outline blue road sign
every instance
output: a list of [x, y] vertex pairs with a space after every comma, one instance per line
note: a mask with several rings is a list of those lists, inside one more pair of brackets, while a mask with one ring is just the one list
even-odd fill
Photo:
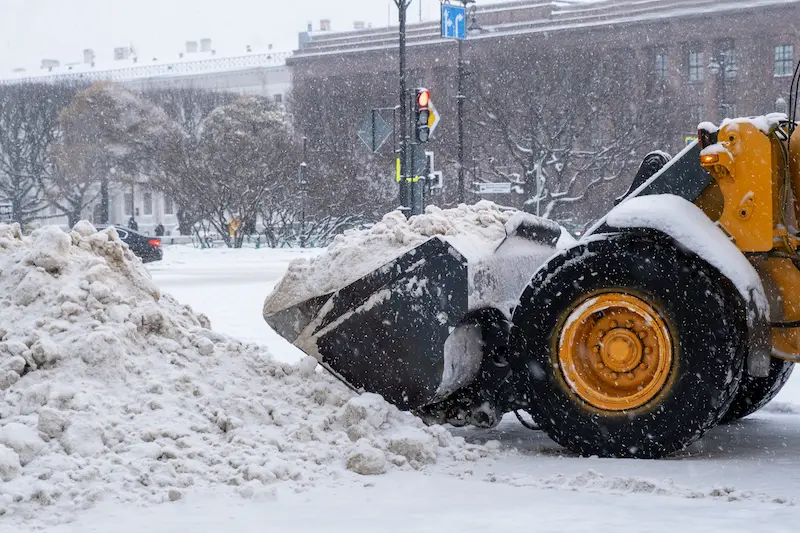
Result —
[[442, 4], [441, 19], [441, 34], [443, 38], [448, 38], [462, 40], [466, 40], [466, 10], [465, 6], [460, 6], [448, 4]]

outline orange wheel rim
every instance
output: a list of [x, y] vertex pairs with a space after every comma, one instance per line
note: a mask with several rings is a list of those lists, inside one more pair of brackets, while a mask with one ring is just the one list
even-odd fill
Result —
[[670, 331], [665, 321], [652, 306], [640, 298], [625, 293], [606, 293], [588, 299], [573, 310], [562, 327], [557, 354], [560, 369], [570, 389], [585, 402], [599, 409], [613, 411], [624, 411], [638, 408], [648, 403], [661, 392], [669, 376], [673, 361], [673, 347]]

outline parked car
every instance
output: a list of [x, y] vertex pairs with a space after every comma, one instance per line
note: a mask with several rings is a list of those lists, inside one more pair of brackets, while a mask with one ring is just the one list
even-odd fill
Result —
[[[126, 227], [114, 226], [121, 240], [126, 243], [134, 254], [141, 258], [144, 263], [159, 261], [163, 259], [163, 252], [161, 246], [161, 239], [145, 235]], [[107, 225], [96, 226], [99, 230], [107, 227]]]

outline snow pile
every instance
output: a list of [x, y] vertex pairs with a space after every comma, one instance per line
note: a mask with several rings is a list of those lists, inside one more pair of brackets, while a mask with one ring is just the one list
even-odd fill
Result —
[[28, 524], [60, 522], [104, 497], [132, 503], [176, 501], [192, 488], [226, 485], [246, 498], [270, 494], [278, 481], [300, 490], [320, 480], [360, 474], [379, 474], [391, 469], [420, 469], [437, 462], [473, 460], [490, 453], [488, 448], [468, 444], [438, 426], [426, 427], [419, 419], [402, 412], [375, 395], [356, 396], [324, 372], [316, 372], [316, 361], [309, 358], [294, 366], [277, 362], [261, 349], [211, 331], [207, 319], [158, 291], [141, 263], [119, 239], [113, 227], [99, 232], [83, 221], [68, 234], [49, 226], [23, 239], [18, 226], [0, 225], [0, 387], [4, 400], [0, 406], [0, 517]]
[[468, 251], [472, 244], [497, 243], [506, 236], [505, 225], [517, 211], [498, 206], [492, 202], [481, 201], [473, 205], [462, 204], [456, 208], [443, 210], [434, 206], [427, 207], [424, 214], [408, 218], [400, 211], [389, 212], [379, 223], [366, 230], [350, 230], [336, 237], [324, 254], [312, 259], [299, 259], [291, 263], [286, 274], [266, 300], [263, 314], [268, 315], [292, 306], [314, 297], [331, 293], [348, 285], [400, 256], [434, 236], [442, 236], [455, 243], [459, 251]]

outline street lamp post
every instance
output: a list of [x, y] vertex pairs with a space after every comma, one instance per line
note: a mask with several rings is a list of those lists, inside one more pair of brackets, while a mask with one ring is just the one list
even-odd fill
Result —
[[101, 220], [99, 222], [103, 224], [108, 224], [110, 219], [110, 205], [109, 182], [108, 176], [104, 173], [100, 180], [100, 212], [99, 216]]
[[457, 110], [458, 132], [458, 204], [465, 203], [464, 163], [464, 103], [465, 98], [464, 91], [464, 79], [466, 75], [466, 71], [463, 56], [463, 41], [458, 40], [457, 95]]
[[718, 110], [720, 124], [725, 118], [728, 111], [726, 80], [735, 78], [738, 72], [733, 49], [727, 49], [718, 51], [713, 57], [708, 67], [709, 72], [714, 76], [718, 76]]
[[303, 135], [303, 154], [302, 161], [299, 167], [298, 174], [301, 198], [301, 218], [300, 241], [300, 247], [305, 249], [307, 235], [306, 234], [306, 202], [307, 180], [307, 137]]
[[400, 112], [400, 129], [399, 148], [400, 168], [399, 197], [400, 209], [408, 214], [411, 203], [411, 184], [406, 181], [408, 174], [407, 148], [408, 144], [408, 126], [407, 78], [406, 65], [406, 32], [407, 12], [412, 0], [393, 0], [399, 11], [399, 58]]
[[[465, 203], [465, 189], [464, 132], [464, 107], [466, 96], [464, 93], [465, 78], [467, 74], [467, 63], [464, 59], [464, 45], [463, 40], [459, 39], [457, 44], [458, 48], [457, 83], [457, 111], [458, 133], [458, 204]], [[458, 0], [463, 4], [466, 12], [469, 4], [474, 4], [476, 0]], [[474, 19], [474, 10], [471, 14]]]

